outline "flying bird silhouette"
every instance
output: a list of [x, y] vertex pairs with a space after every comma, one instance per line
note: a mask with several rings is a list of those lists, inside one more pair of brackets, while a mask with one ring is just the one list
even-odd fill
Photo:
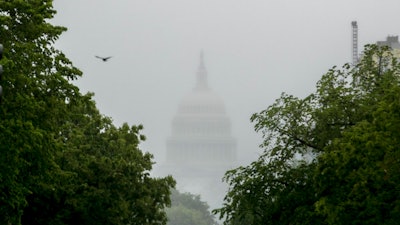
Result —
[[95, 56], [95, 57], [100, 59], [104, 62], [105, 62], [113, 56], [105, 57]]

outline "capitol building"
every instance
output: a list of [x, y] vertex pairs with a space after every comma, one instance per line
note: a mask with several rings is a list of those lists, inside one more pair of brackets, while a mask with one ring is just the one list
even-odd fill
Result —
[[188, 192], [201, 196], [201, 200], [206, 202], [210, 205], [211, 209], [221, 207], [221, 204], [227, 190], [227, 185], [222, 182], [222, 178], [227, 170], [235, 168], [236, 164], [236, 139], [232, 136], [231, 129], [231, 122], [226, 112], [223, 100], [209, 86], [207, 80], [207, 71], [205, 66], [203, 53], [201, 53], [199, 66], [196, 74], [196, 82], [192, 91], [185, 96], [180, 103], [176, 113], [172, 120], [170, 136], [166, 139], [166, 160], [162, 169], [164, 173], [170, 174], [177, 180], [177, 189], [182, 192]]

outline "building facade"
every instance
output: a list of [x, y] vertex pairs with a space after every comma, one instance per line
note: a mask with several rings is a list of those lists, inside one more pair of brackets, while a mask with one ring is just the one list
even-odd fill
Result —
[[378, 41], [375, 43], [379, 46], [386, 46], [390, 47], [390, 48], [392, 52], [395, 57], [400, 58], [400, 46], [399, 37], [397, 36], [387, 36], [386, 40], [384, 41]]

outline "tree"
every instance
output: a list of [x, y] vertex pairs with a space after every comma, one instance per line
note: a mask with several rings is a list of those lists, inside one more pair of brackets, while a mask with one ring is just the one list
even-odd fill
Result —
[[65, 28], [51, 25], [48, 21], [55, 15], [51, 0], [11, 1], [2, 0], [0, 4], [0, 38], [5, 48], [3, 61], [4, 71], [2, 85], [5, 93], [0, 108], [0, 223], [9, 225], [30, 224], [74, 224], [78, 221], [82, 224], [166, 224], [166, 216], [163, 209], [170, 204], [170, 188], [174, 187], [175, 182], [171, 177], [153, 178], [148, 175], [153, 163], [151, 154], [142, 152], [137, 145], [146, 138], [140, 132], [142, 126], [130, 126], [126, 124], [115, 128], [111, 119], [100, 114], [90, 93], [82, 95], [79, 90], [71, 81], [78, 78], [82, 74], [66, 57], [62, 52], [54, 48], [54, 43]]
[[209, 210], [209, 206], [205, 202], [201, 201], [201, 200], [199, 195], [195, 195], [188, 193], [181, 193], [177, 190], [173, 188], [171, 198], [172, 202], [171, 207], [166, 210], [168, 218], [168, 225], [190, 225], [194, 224], [199, 225], [216, 225], [217, 223], [212, 215]]
[[[398, 194], [395, 190], [400, 190], [395, 175], [385, 181], [385, 170], [379, 167], [390, 164], [393, 169], [400, 165], [397, 161], [386, 162], [389, 155], [393, 156], [398, 154], [393, 146], [398, 146], [396, 128], [397, 109], [399, 81], [400, 65], [386, 47], [366, 46], [365, 54], [359, 65], [352, 67], [346, 64], [342, 69], [333, 68], [326, 73], [317, 84], [317, 90], [303, 99], [284, 94], [265, 110], [252, 116], [251, 120], [255, 123], [255, 129], [263, 134], [264, 140], [261, 146], [266, 149], [259, 159], [248, 166], [235, 169], [227, 172], [225, 178], [230, 187], [223, 207], [215, 211], [225, 218], [225, 224], [356, 224], [368, 218], [374, 224], [397, 220]], [[370, 183], [375, 189], [365, 188], [365, 180], [370, 175]], [[379, 206], [386, 206], [381, 210], [371, 210]], [[391, 131], [388, 130], [387, 124], [391, 124]], [[380, 193], [378, 197], [373, 197], [374, 193]], [[386, 205], [388, 198], [394, 199]], [[364, 150], [365, 146], [369, 146], [369, 151]], [[362, 156], [370, 152], [370, 157]], [[385, 211], [388, 207], [393, 209]]]
[[328, 224], [349, 224], [349, 220], [353, 224], [397, 224], [400, 218], [400, 201], [399, 197], [400, 191], [400, 181], [398, 172], [400, 168], [399, 153], [400, 137], [398, 131], [400, 127], [400, 101], [400, 65], [396, 58], [392, 57], [390, 53], [385, 50], [376, 49], [375, 57], [364, 58], [357, 71], [357, 80], [360, 92], [365, 93], [365, 104], [368, 104], [368, 113], [363, 120], [343, 132], [342, 138], [334, 140], [320, 156], [316, 173], [320, 175], [316, 181], [316, 187], [319, 198], [316, 204], [318, 212], [327, 217]]
[[66, 112], [65, 102], [69, 99], [73, 99], [77, 94], [79, 90], [67, 81], [77, 78], [81, 74], [60, 51], [54, 49], [51, 45], [65, 29], [50, 24], [45, 21], [52, 18], [55, 12], [51, 6], [51, 1], [1, 1], [0, 14], [0, 38], [4, 46], [4, 56], [2, 62], [4, 69], [2, 84], [4, 90], [4, 94], [0, 108], [0, 220], [1, 224], [18, 224], [24, 208], [27, 204], [26, 196], [39, 189], [40, 184], [48, 182], [57, 170], [57, 166], [54, 164], [53, 155], [60, 148], [57, 142], [53, 137], [58, 133], [57, 122]]
[[109, 118], [101, 116], [95, 107], [94, 102], [90, 99], [92, 95], [88, 95], [79, 103], [70, 105], [71, 118], [67, 118], [68, 123], [64, 127], [58, 138], [65, 144], [65, 149], [57, 154], [56, 161], [64, 174], [59, 178], [60, 185], [52, 188], [42, 188], [41, 192], [35, 193], [29, 197], [30, 206], [26, 208], [22, 217], [23, 224], [71, 224], [77, 221], [81, 224], [97, 224], [101, 223], [110, 224], [166, 224], [166, 216], [163, 208], [170, 205], [170, 188], [174, 186], [175, 182], [172, 177], [158, 178], [152, 178], [148, 175], [153, 163], [151, 154], [142, 152], [138, 147], [139, 143], [146, 138], [140, 132], [142, 125], [129, 127], [126, 123], [119, 128], [114, 127]]

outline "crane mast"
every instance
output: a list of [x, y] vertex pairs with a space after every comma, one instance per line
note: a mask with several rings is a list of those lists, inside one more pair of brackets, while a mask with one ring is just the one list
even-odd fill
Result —
[[359, 64], [358, 63], [359, 60], [358, 55], [358, 28], [357, 21], [353, 21], [351, 22], [352, 28], [352, 61], [353, 65]]

